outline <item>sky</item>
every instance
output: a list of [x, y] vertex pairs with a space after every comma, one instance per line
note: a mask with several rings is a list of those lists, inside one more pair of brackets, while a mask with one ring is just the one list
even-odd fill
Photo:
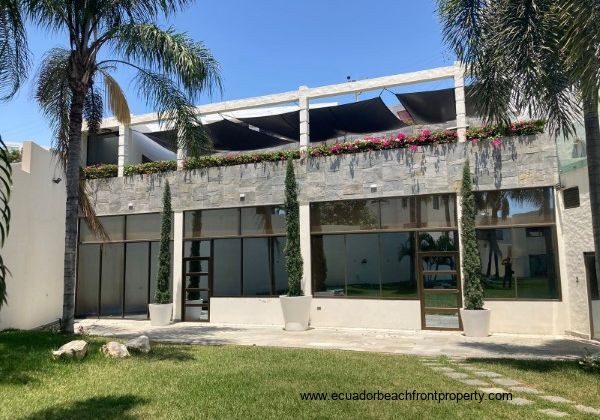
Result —
[[[224, 89], [223, 94], [203, 97], [199, 104], [264, 95], [297, 89], [301, 85], [312, 87], [345, 82], [348, 75], [357, 80], [407, 72], [448, 65], [455, 60], [442, 41], [439, 21], [435, 11], [435, 0], [211, 0], [198, 0], [194, 5], [166, 21], [162, 19], [160, 24], [188, 33], [193, 39], [204, 42], [220, 63]], [[0, 103], [0, 134], [7, 143], [31, 140], [46, 146], [51, 145], [52, 133], [33, 98], [33, 80], [41, 59], [50, 48], [67, 45], [65, 34], [49, 33], [29, 25], [28, 36], [34, 61], [28, 82], [12, 101]], [[115, 76], [124, 89], [132, 112], [138, 114], [154, 111], [137, 94], [131, 83], [131, 74], [119, 71]], [[420, 90], [424, 86], [394, 89], [395, 92]], [[444, 82], [436, 82], [425, 87], [434, 88], [445, 87]], [[382, 92], [364, 93], [361, 98], [377, 96]], [[339, 97], [327, 101], [349, 102], [349, 98]], [[386, 92], [382, 96], [388, 103], [392, 95]]]

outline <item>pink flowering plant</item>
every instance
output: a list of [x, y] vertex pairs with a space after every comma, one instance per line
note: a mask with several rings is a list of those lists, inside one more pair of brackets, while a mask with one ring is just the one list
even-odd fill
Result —
[[[413, 152], [424, 146], [452, 143], [456, 142], [458, 138], [456, 130], [438, 130], [434, 131], [423, 129], [410, 136], [403, 133], [381, 136], [369, 136], [355, 141], [330, 144], [321, 144], [311, 147], [307, 151], [308, 156], [312, 157], [333, 156], [371, 151], [398, 149], [405, 148]], [[278, 150], [265, 152], [233, 153], [201, 156], [186, 159], [183, 164], [184, 169], [188, 170], [256, 163], [284, 161], [288, 159], [298, 159], [302, 156], [299, 150]], [[510, 125], [488, 125], [466, 129], [467, 140], [474, 145], [487, 140], [496, 149], [502, 145], [502, 137], [521, 136], [544, 133], [545, 121], [541, 120], [533, 120], [514, 123]], [[124, 169], [124, 175], [146, 174], [157, 173], [177, 170], [177, 161], [162, 161], [133, 165], [126, 165]], [[118, 169], [116, 165], [96, 165], [82, 169], [85, 179], [108, 178], [117, 176]]]

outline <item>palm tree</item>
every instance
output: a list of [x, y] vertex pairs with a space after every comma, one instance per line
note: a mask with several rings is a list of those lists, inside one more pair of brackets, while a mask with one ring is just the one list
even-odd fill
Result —
[[[11, 215], [10, 209], [8, 204], [10, 197], [12, 178], [11, 155], [2, 139], [0, 137], [0, 249], [4, 244], [5, 240], [9, 232], [9, 226]], [[6, 278], [8, 271], [0, 254], [0, 308], [7, 303]]]
[[600, 7], [597, 0], [437, 0], [445, 40], [455, 52], [466, 68], [466, 74], [473, 82], [473, 98], [477, 98], [485, 118], [495, 122], [507, 122], [526, 112], [547, 119], [550, 130], [555, 134], [568, 135], [574, 133], [574, 123], [583, 119], [585, 130], [591, 207], [596, 259], [596, 270], [600, 276], [600, 124], [598, 116], [598, 93], [600, 85]]
[[[81, 139], [83, 118], [87, 119], [87, 130], [91, 135], [98, 130], [103, 115], [104, 103], [122, 125], [130, 123], [130, 113], [124, 93], [111, 73], [122, 67], [129, 67], [135, 71], [134, 83], [138, 94], [146, 100], [146, 104], [157, 112], [160, 122], [178, 131], [177, 144], [189, 155], [197, 155], [211, 145], [201, 125], [193, 103], [198, 100], [201, 93], [221, 87], [218, 64], [204, 44], [197, 42], [171, 28], [162, 29], [155, 23], [160, 16], [170, 16], [191, 3], [191, 0], [113, 0], [109, 1], [13, 0], [0, 0], [0, 99], [9, 99], [21, 86], [26, 76], [30, 61], [24, 23], [25, 19], [52, 32], [65, 32], [69, 38], [68, 48], [54, 48], [45, 55], [37, 75], [35, 97], [55, 130], [54, 149], [65, 171], [67, 197], [66, 210], [64, 273], [63, 331], [73, 333], [75, 275], [78, 209], [89, 216], [94, 212], [82, 191], [80, 176]], [[87, 221], [102, 231], [90, 216]]]

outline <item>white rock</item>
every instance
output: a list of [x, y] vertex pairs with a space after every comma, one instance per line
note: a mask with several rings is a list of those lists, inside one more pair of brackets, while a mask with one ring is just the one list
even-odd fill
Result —
[[109, 342], [101, 347], [101, 351], [105, 356], [109, 357], [118, 358], [123, 358], [131, 356], [128, 351], [126, 346], [120, 343], [116, 342]]
[[150, 341], [148, 337], [144, 335], [130, 340], [124, 343], [128, 350], [134, 350], [146, 353], [150, 352], [151, 348]]
[[88, 347], [88, 343], [83, 340], [74, 340], [63, 345], [57, 350], [52, 352], [53, 358], [57, 359], [62, 357], [73, 358], [77, 360], [81, 360], [87, 353]]

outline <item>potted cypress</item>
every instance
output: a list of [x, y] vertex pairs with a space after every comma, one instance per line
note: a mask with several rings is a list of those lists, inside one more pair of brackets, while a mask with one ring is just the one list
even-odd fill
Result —
[[149, 309], [151, 325], [156, 326], [162, 326], [169, 325], [172, 314], [172, 303], [169, 288], [169, 283], [171, 267], [170, 240], [171, 227], [172, 223], [171, 196], [168, 180], [165, 184], [163, 195], [163, 206], [161, 226], [161, 234], [159, 254], [159, 260], [157, 280], [157, 286], [154, 298], [154, 303], [149, 305]]
[[284, 252], [285, 256], [285, 265], [288, 277], [288, 294], [280, 296], [280, 302], [282, 309], [286, 331], [303, 331], [308, 329], [311, 301], [312, 296], [304, 296], [301, 286], [301, 282], [303, 274], [303, 261], [300, 250], [299, 213], [299, 206], [297, 196], [297, 185], [294, 172], [293, 160], [289, 157], [287, 164], [285, 182], [285, 203], [287, 238]]
[[481, 264], [475, 229], [476, 208], [468, 159], [464, 166], [461, 188], [461, 196], [462, 200], [461, 207], [462, 213], [461, 217], [464, 299], [464, 308], [459, 309], [463, 324], [464, 335], [472, 337], [485, 337], [490, 335], [490, 323], [491, 311], [483, 307], [483, 290], [481, 282]]

